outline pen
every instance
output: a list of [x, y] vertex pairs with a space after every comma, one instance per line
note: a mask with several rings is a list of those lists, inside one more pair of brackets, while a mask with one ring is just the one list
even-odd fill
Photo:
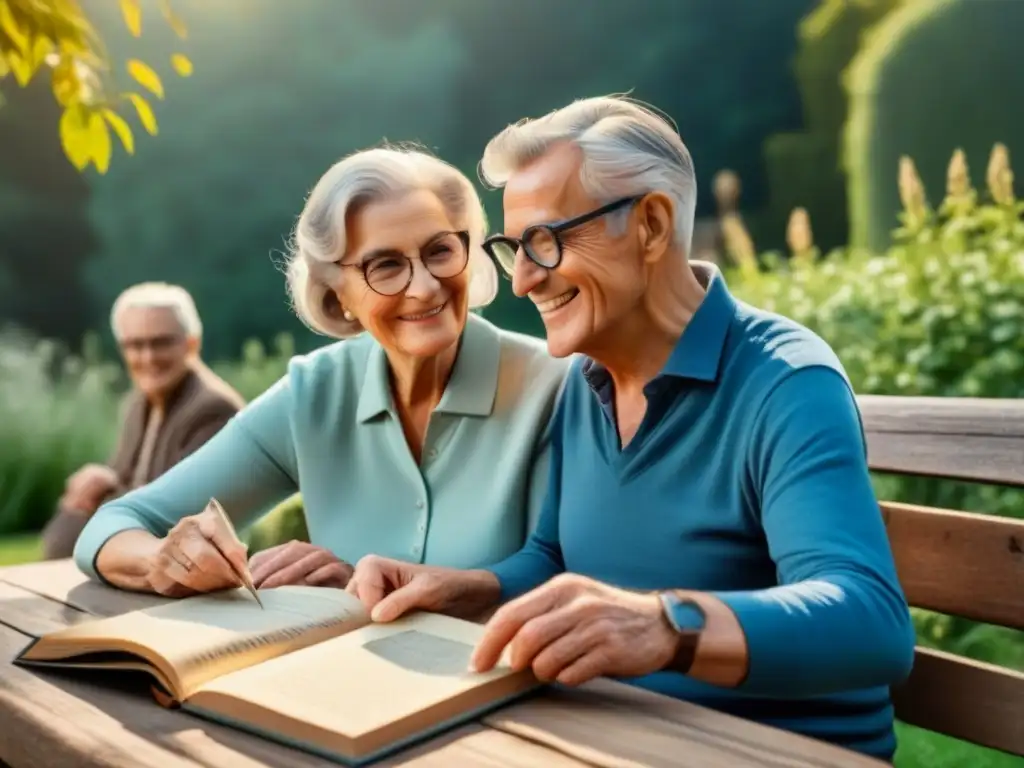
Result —
[[[247, 570], [240, 570], [225, 554], [224, 558], [260, 606], [262, 610], [264, 607], [255, 587]], [[236, 539], [238, 539], [237, 534], [231, 521], [222, 506], [215, 498], [211, 498], [208, 507], [212, 507], [220, 517], [227, 528]]]

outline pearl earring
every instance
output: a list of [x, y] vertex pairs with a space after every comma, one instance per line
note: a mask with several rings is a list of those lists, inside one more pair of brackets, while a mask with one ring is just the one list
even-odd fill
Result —
[[354, 315], [347, 309], [343, 311], [343, 316], [345, 320], [350, 322], [354, 320]]

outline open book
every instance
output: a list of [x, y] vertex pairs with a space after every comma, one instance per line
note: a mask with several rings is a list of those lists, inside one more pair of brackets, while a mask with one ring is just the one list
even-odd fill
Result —
[[265, 611], [242, 589], [203, 595], [69, 627], [37, 639], [18, 656], [16, 664], [142, 670], [155, 677], [154, 693], [158, 701], [349, 765], [361, 765], [496, 707], [539, 686], [529, 669], [515, 674], [504, 662], [489, 673], [467, 672], [470, 655], [484, 628], [479, 624], [430, 613], [415, 613], [386, 624], [373, 624], [357, 599], [340, 589], [290, 586], [259, 591]]

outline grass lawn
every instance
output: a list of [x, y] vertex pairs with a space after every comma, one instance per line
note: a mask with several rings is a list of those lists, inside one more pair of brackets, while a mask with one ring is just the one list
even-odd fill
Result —
[[932, 733], [898, 722], [897, 727], [898, 750], [894, 763], [895, 768], [1024, 768], [1024, 758], [1013, 756], [998, 751], [983, 748], [941, 735]]
[[0, 538], [0, 567], [35, 561], [41, 559], [41, 540], [39, 534], [20, 534]]

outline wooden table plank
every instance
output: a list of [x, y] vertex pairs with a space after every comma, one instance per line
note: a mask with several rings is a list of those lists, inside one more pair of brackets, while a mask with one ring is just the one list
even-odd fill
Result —
[[[9, 663], [31, 636], [79, 619], [82, 611], [105, 617], [160, 603], [166, 599], [122, 592], [89, 581], [69, 560], [0, 569], [0, 758], [16, 768], [40, 765], [81, 768], [162, 768], [294, 766], [298, 768], [327, 768], [335, 763], [155, 704], [144, 684], [99, 672], [26, 670]], [[603, 680], [572, 691], [556, 690], [521, 702], [379, 763], [394, 768], [446, 768], [453, 765], [522, 768], [539, 765], [555, 768], [632, 768], [686, 765], [704, 768], [872, 768], [884, 764], [833, 746], [618, 683]]]
[[70, 558], [4, 568], [0, 568], [0, 580], [7, 583], [66, 604], [85, 612], [99, 616], [111, 616], [171, 602], [172, 599], [149, 594], [136, 593], [113, 589], [94, 582], [81, 572]]
[[536, 698], [512, 705], [482, 719], [487, 726], [550, 746], [600, 768], [617, 768], [621, 766], [680, 766], [680, 752], [685, 752], [686, 765], [715, 768], [881, 768], [887, 764], [844, 749], [631, 686], [602, 679], [573, 690], [558, 689]]
[[27, 635], [37, 637], [79, 622], [94, 619], [92, 615], [65, 604], [0, 581], [0, 622]]

